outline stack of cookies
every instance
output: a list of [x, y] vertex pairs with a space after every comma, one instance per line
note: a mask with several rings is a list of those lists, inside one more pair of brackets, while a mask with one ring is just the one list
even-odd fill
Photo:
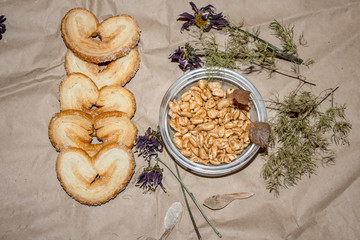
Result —
[[135, 75], [139, 67], [140, 59], [137, 47], [140, 37], [140, 30], [136, 22], [131, 16], [125, 15], [114, 16], [105, 20], [100, 24], [95, 15], [86, 9], [80, 8], [74, 8], [67, 13], [62, 20], [61, 29], [63, 39], [68, 49], [65, 58], [66, 77], [60, 84], [60, 111], [53, 116], [49, 125], [49, 137], [52, 144], [59, 153], [56, 164], [57, 176], [64, 190], [72, 197], [81, 203], [89, 205], [99, 205], [108, 201], [125, 189], [134, 172], [135, 164], [134, 157], [131, 149], [137, 134], [137, 128], [131, 120], [136, 110], [136, 104], [134, 95], [124, 87]]

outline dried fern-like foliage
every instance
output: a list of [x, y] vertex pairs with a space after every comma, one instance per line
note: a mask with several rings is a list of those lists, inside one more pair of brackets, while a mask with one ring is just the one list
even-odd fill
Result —
[[268, 190], [278, 195], [281, 188], [285, 188], [293, 186], [300, 180], [302, 176], [310, 176], [315, 173], [319, 161], [324, 164], [328, 164], [334, 162], [335, 156], [335, 151], [331, 148], [333, 144], [349, 144], [348, 136], [352, 127], [350, 122], [346, 118], [345, 114], [346, 106], [344, 105], [330, 107], [324, 111], [321, 111], [321, 105], [325, 98], [321, 100], [310, 91], [303, 91], [299, 93], [293, 91], [281, 101], [277, 100], [272, 104], [272, 108], [276, 109], [277, 113], [269, 122], [272, 128], [270, 139], [270, 146], [264, 154], [265, 158], [265, 163], [262, 170], [262, 174]]

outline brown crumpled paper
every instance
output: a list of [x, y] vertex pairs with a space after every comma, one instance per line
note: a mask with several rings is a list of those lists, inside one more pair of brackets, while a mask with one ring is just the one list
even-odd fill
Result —
[[[153, 194], [145, 194], [132, 183], [113, 200], [96, 208], [83, 205], [70, 198], [61, 187], [55, 174], [55, 164], [58, 154], [49, 142], [47, 130], [50, 118], [59, 110], [59, 84], [65, 76], [64, 59], [66, 48], [60, 34], [60, 21], [67, 11], [75, 7], [84, 7], [93, 12], [101, 21], [113, 15], [129, 14], [137, 20], [142, 30], [140, 45], [141, 66], [136, 76], [125, 86], [134, 93], [137, 103], [137, 110], [133, 120], [142, 135], [148, 127], [157, 128], [160, 103], [168, 87], [183, 74], [176, 64], [169, 61], [168, 57], [171, 52], [188, 40], [188, 34], [179, 32], [182, 22], [177, 22], [177, 15], [185, 11], [191, 12], [191, 8], [187, 1], [157, 1], [153, 0], [117, 1], [29, 1], [9, 0], [0, 2], [0, 15], [6, 15], [6, 30], [0, 43], [0, 124], [1, 128], [0, 161], [1, 182], [0, 187], [0, 239], [135, 239], [144, 234], [159, 238], [164, 229], [163, 219], [169, 206], [177, 200], [185, 206], [180, 186], [173, 176], [165, 169], [164, 184], [168, 193], [159, 190]], [[235, 22], [245, 21], [245, 27], [250, 28], [260, 26], [263, 38], [275, 40], [266, 28], [269, 22], [276, 19], [295, 26], [296, 31], [303, 31], [310, 47], [301, 49], [300, 55], [315, 59], [316, 63], [302, 72], [317, 85], [317, 89], [341, 86], [336, 93], [337, 102], [347, 104], [347, 115], [354, 126], [350, 138], [351, 146], [340, 146], [336, 148], [337, 154], [336, 164], [325, 168], [320, 165], [316, 175], [303, 179], [297, 186], [281, 192], [278, 198], [267, 191], [260, 175], [263, 159], [259, 155], [246, 167], [237, 173], [221, 178], [207, 178], [194, 175], [181, 169], [181, 177], [200, 203], [207, 197], [214, 194], [247, 191], [256, 193], [252, 198], [234, 202], [221, 211], [213, 211], [204, 207], [204, 211], [225, 239], [360, 239], [360, 196], [359, 125], [360, 33], [360, 1], [302, 1], [233, 1], [194, 2], [200, 7], [211, 4]], [[269, 78], [265, 72], [246, 76], [259, 90], [265, 99], [275, 92], [283, 95], [296, 86], [297, 81], [277, 74]], [[196, 235], [186, 210], [168, 239], [197, 239]], [[190, 200], [191, 207], [203, 239], [219, 239], [197, 210]], [[142, 158], [136, 156], [137, 172], [146, 164]], [[160, 157], [173, 167], [172, 159], [165, 153]]]

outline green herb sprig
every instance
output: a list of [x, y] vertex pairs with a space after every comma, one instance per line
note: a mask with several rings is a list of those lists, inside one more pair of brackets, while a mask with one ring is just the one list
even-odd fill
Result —
[[313, 93], [308, 91], [293, 91], [281, 101], [278, 99], [274, 100], [271, 106], [277, 113], [269, 122], [272, 128], [270, 139], [270, 146], [264, 154], [265, 158], [265, 163], [262, 170], [262, 175], [265, 181], [267, 190], [278, 195], [281, 188], [286, 188], [296, 185], [303, 175], [312, 176], [316, 171], [318, 161], [326, 165], [335, 161], [335, 151], [331, 149], [331, 144], [350, 144], [348, 138], [352, 125], [346, 118], [345, 113], [346, 105], [335, 106], [331, 101], [331, 106], [324, 111], [321, 110], [321, 105], [329, 96], [333, 96], [335, 89], [321, 99]]
[[[267, 70], [269, 74], [278, 73], [298, 80], [305, 83], [315, 86], [316, 84], [306, 80], [306, 77], [299, 74], [299, 66], [302, 65], [308, 67], [315, 62], [311, 59], [304, 60], [298, 57], [297, 51], [298, 47], [292, 38], [294, 35], [294, 26], [283, 26], [276, 19], [269, 24], [269, 28], [274, 32], [273, 34], [279, 39], [284, 49], [278, 47], [260, 37], [260, 27], [251, 31], [243, 29], [243, 23], [236, 25], [230, 23], [219, 31], [226, 39], [225, 44], [220, 44], [217, 40], [216, 35], [205, 31], [200, 28], [196, 28], [191, 31], [192, 40], [185, 44], [181, 58], [178, 51], [169, 56], [173, 61], [177, 61], [183, 70], [192, 69], [203, 65], [209, 67], [222, 67], [232, 69], [240, 69], [245, 72], [249, 73], [263, 69]], [[291, 73], [278, 69], [278, 59], [286, 60], [291, 63]], [[301, 46], [308, 46], [303, 34], [300, 34], [298, 44]]]

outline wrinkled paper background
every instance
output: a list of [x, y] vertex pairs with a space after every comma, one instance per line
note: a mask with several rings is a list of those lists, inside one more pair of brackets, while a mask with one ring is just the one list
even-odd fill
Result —
[[[133, 120], [142, 135], [148, 127], [157, 127], [160, 102], [168, 87], [184, 73], [167, 59], [170, 53], [189, 39], [189, 34], [179, 32], [182, 22], [177, 22], [177, 15], [185, 11], [191, 12], [191, 8], [187, 1], [157, 1], [153, 0], [115, 1], [83, 1], [79, 0], [49, 1], [30, 1], [10, 0], [0, 2], [0, 15], [6, 15], [7, 30], [0, 42], [0, 122], [1, 129], [0, 160], [0, 239], [135, 239], [143, 234], [159, 238], [164, 229], [163, 219], [168, 208], [174, 201], [179, 201], [185, 206], [180, 186], [173, 176], [165, 169], [164, 183], [167, 193], [160, 189], [154, 194], [145, 194], [132, 183], [114, 199], [103, 205], [94, 208], [80, 204], [68, 196], [61, 187], [56, 177], [55, 164], [58, 154], [49, 142], [47, 130], [50, 118], [59, 110], [59, 84], [65, 76], [64, 59], [66, 48], [60, 34], [60, 22], [66, 12], [75, 7], [84, 7], [93, 12], [101, 21], [113, 15], [128, 14], [136, 19], [142, 30], [139, 46], [141, 57], [141, 66], [135, 77], [125, 86], [136, 96], [137, 110]], [[360, 183], [359, 138], [360, 22], [360, 1], [342, 0], [296, 0], [234, 1], [195, 1], [199, 8], [210, 3], [234, 22], [245, 20], [245, 28], [261, 27], [261, 36], [271, 41], [275, 40], [266, 27], [274, 19], [294, 25], [296, 34], [304, 32], [309, 47], [300, 48], [300, 56], [313, 59], [317, 62], [302, 73], [317, 84], [315, 91], [319, 92], [327, 88], [340, 86], [335, 95], [336, 102], [347, 104], [347, 115], [354, 126], [350, 136], [351, 146], [338, 146], [336, 164], [327, 167], [319, 166], [317, 173], [310, 178], [304, 177], [297, 186], [281, 192], [279, 198], [268, 192], [260, 176], [263, 160], [259, 155], [245, 168], [234, 174], [220, 178], [208, 178], [196, 176], [181, 169], [181, 176], [200, 204], [207, 197], [214, 194], [250, 191], [256, 193], [252, 198], [233, 202], [223, 210], [213, 211], [204, 207], [204, 211], [225, 239], [360, 239]], [[280, 75], [269, 77], [266, 72], [245, 75], [259, 90], [265, 99], [276, 93], [284, 95], [296, 86], [297, 81]], [[168, 239], [198, 239], [186, 210]], [[191, 207], [203, 239], [218, 239], [194, 205], [190, 199]], [[142, 158], [136, 157], [136, 172], [146, 165]], [[166, 153], [160, 157], [174, 168], [172, 161]]]

